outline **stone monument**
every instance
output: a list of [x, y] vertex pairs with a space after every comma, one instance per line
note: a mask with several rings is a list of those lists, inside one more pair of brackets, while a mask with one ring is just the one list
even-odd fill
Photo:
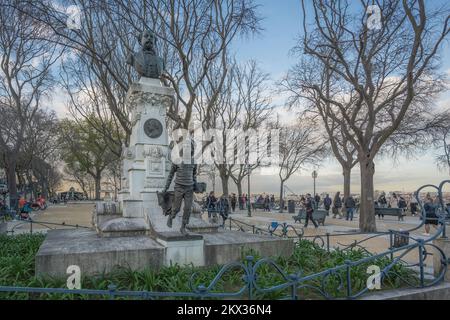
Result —
[[[155, 48], [156, 38], [152, 32], [146, 31], [141, 34], [141, 50], [131, 55], [127, 62], [132, 65], [140, 76], [139, 80], [131, 85], [127, 93], [126, 102], [130, 110], [132, 129], [129, 146], [123, 148], [123, 169], [122, 186], [117, 203], [110, 201], [99, 202], [95, 205], [92, 222], [93, 230], [50, 230], [36, 257], [36, 274], [65, 275], [68, 265], [78, 265], [84, 274], [96, 274], [110, 271], [117, 266], [128, 267], [135, 270], [151, 267], [156, 268], [174, 263], [202, 266], [226, 263], [240, 259], [244, 249], [252, 249], [260, 252], [263, 256], [280, 255], [291, 255], [294, 241], [255, 234], [219, 229], [217, 224], [212, 224], [202, 219], [200, 207], [194, 202], [192, 208], [192, 214], [186, 227], [188, 232], [180, 233], [182, 224], [180, 214], [173, 219], [171, 227], [167, 225], [167, 219], [158, 201], [158, 192], [166, 191], [166, 182], [171, 166], [166, 112], [175, 101], [173, 89], [162, 85], [159, 79], [164, 70], [163, 60], [157, 56]], [[173, 189], [173, 183], [167, 189], [170, 193]]]
[[[172, 232], [176, 228], [180, 229], [181, 223], [180, 219], [176, 219], [173, 223], [173, 229], [167, 226], [165, 220], [162, 209], [158, 204], [157, 192], [165, 189], [166, 180], [171, 167], [169, 156], [169, 140], [166, 126], [167, 120], [166, 112], [174, 101], [175, 92], [172, 88], [163, 86], [159, 79], [164, 69], [163, 60], [157, 56], [155, 48], [156, 43], [154, 34], [150, 31], [144, 31], [141, 36], [141, 50], [129, 56], [127, 62], [132, 65], [140, 76], [139, 82], [131, 84], [127, 94], [126, 102], [131, 112], [130, 116], [132, 129], [129, 145], [123, 147], [123, 159], [122, 188], [119, 193], [118, 211], [123, 215], [119, 217], [115, 216], [110, 219], [104, 218], [112, 211], [105, 208], [105, 203], [99, 203], [95, 215], [94, 223], [100, 235], [106, 237], [149, 234], [156, 237], [163, 233]], [[190, 226], [191, 230], [199, 232], [217, 230], [218, 226], [207, 223], [197, 217], [193, 217]], [[118, 210], [113, 210], [115, 214]]]

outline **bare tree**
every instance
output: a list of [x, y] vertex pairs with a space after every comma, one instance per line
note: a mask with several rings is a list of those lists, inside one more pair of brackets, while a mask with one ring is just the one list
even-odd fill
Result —
[[64, 176], [65, 180], [72, 181], [79, 185], [86, 199], [91, 198], [92, 189], [91, 184], [92, 177], [84, 170], [80, 167], [78, 163], [69, 163], [64, 166]]
[[[251, 130], [263, 129], [265, 124], [271, 117], [273, 109], [271, 102], [269, 82], [269, 75], [262, 71], [255, 60], [251, 60], [244, 65], [237, 68], [236, 73], [235, 84], [238, 97], [236, 103], [242, 104], [242, 127], [244, 131]], [[246, 177], [254, 170], [262, 165], [261, 159], [267, 155], [266, 147], [270, 147], [270, 136], [268, 141], [260, 141], [258, 156], [253, 163], [243, 164], [239, 164], [233, 167], [231, 171], [230, 176], [237, 186], [238, 194], [240, 197], [242, 194], [242, 180]], [[245, 144], [241, 142], [239, 146], [241, 148], [245, 147]]]
[[35, 197], [40, 192], [46, 199], [59, 183], [60, 174], [58, 174], [59, 155], [58, 136], [58, 121], [55, 112], [39, 109], [30, 120], [27, 124], [22, 145], [20, 152], [19, 162], [16, 171], [18, 176], [24, 174], [29, 185], [33, 187], [33, 193]]
[[[257, 148], [248, 144], [248, 130], [261, 128], [270, 115], [272, 109], [268, 90], [268, 74], [262, 72], [254, 60], [242, 65], [230, 64], [228, 75], [219, 95], [215, 93], [215, 75], [207, 77], [212, 80], [203, 86], [195, 105], [198, 117], [204, 130], [214, 129], [220, 131], [219, 135], [212, 137], [208, 142], [215, 140], [220, 150], [215, 150], [215, 165], [222, 183], [223, 193], [228, 197], [229, 181], [230, 177], [236, 183], [240, 196], [242, 192], [242, 181], [249, 171], [254, 169], [261, 165], [262, 152], [256, 152], [263, 150], [267, 142], [259, 141], [259, 150], [254, 150], [258, 155], [256, 161], [250, 164], [250, 168], [242, 163], [238, 157], [247, 154], [249, 148]], [[231, 130], [237, 130], [237, 136], [230, 136]], [[211, 69], [212, 73], [218, 69]]]
[[134, 49], [136, 38], [146, 28], [151, 28], [159, 37], [159, 54], [164, 58], [167, 71], [162, 80], [173, 87], [177, 94], [177, 100], [168, 111], [168, 115], [175, 123], [175, 127], [188, 128], [194, 104], [202, 83], [206, 81], [209, 69], [213, 67], [222, 69], [215, 91], [219, 92], [227, 73], [226, 61], [231, 43], [239, 36], [258, 32], [260, 19], [257, 14], [257, 7], [252, 0], [164, 0], [158, 1], [148, 0], [132, 1], [112, 0], [108, 2], [91, 0], [77, 0], [71, 3], [79, 8], [81, 15], [79, 30], [71, 30], [66, 27], [67, 15], [51, 2], [41, 0], [37, 1], [23, 0], [18, 7], [24, 12], [30, 13], [36, 20], [46, 24], [48, 29], [52, 31], [58, 43], [78, 51], [89, 64], [97, 78], [99, 86], [110, 110], [125, 132], [127, 137], [131, 132], [127, 109], [123, 102], [124, 94], [135, 76], [125, 64], [125, 57]]
[[[327, 70], [340, 84], [340, 96], [328, 97], [319, 82], [311, 87], [323, 102], [330, 105], [327, 115], [338, 123], [346, 137], [357, 150], [357, 156], [361, 172], [361, 199], [360, 230], [370, 232], [376, 230], [373, 201], [374, 193], [373, 177], [375, 172], [374, 158], [389, 138], [401, 125], [410, 107], [421, 100], [432, 101], [442, 88], [439, 84], [440, 75], [437, 71], [438, 53], [449, 32], [449, 9], [444, 7], [430, 9], [424, 0], [404, 1], [389, 0], [378, 3], [382, 13], [381, 28], [370, 28], [365, 18], [366, 7], [373, 1], [361, 1], [360, 11], [350, 10], [350, 1], [311, 0], [309, 4], [310, 12], [306, 9], [305, 1], [302, 1], [303, 23], [303, 32], [301, 47], [305, 54], [322, 66], [319, 70]], [[307, 19], [311, 14], [312, 20]]]
[[439, 151], [439, 153], [436, 157], [436, 163], [439, 169], [444, 170], [448, 170], [450, 176], [450, 112], [446, 111], [438, 115], [440, 120], [438, 125], [433, 127], [433, 138], [432, 142]]
[[[61, 53], [56, 47], [47, 41], [42, 41], [41, 39], [50, 37], [46, 29], [12, 6], [16, 1], [11, 0], [2, 3], [0, 7], [0, 106], [2, 117], [0, 140], [0, 145], [4, 159], [10, 195], [11, 207], [16, 207], [17, 195], [16, 170], [19, 152], [23, 144], [27, 125], [38, 110], [44, 98], [49, 98], [54, 82], [51, 68], [58, 59]], [[13, 121], [7, 124], [8, 119]]]
[[438, 165], [439, 168], [444, 169], [442, 170], [447, 169], [450, 176], [450, 127], [446, 127], [448, 128], [442, 130], [441, 132], [440, 141], [442, 153], [436, 157], [436, 161]]
[[306, 119], [304, 118], [299, 120], [293, 125], [282, 127], [277, 126], [280, 130], [279, 150], [280, 160], [278, 173], [280, 180], [280, 212], [283, 212], [283, 207], [284, 184], [289, 178], [301, 169], [308, 165], [316, 165], [323, 159], [326, 149], [326, 142], [317, 133], [315, 124], [313, 119]]
[[314, 85], [318, 85], [329, 100], [334, 91], [335, 87], [329, 70], [320, 71], [321, 66], [313, 61], [302, 59], [298, 64], [294, 66], [280, 83], [281, 91], [289, 93], [288, 104], [290, 108], [297, 107], [302, 107], [307, 115], [314, 117], [319, 117], [322, 121], [322, 128], [325, 132], [335, 159], [338, 161], [342, 168], [343, 180], [344, 200], [350, 195], [351, 177], [351, 170], [358, 162], [356, 155], [356, 148], [351, 143], [344, 133], [344, 130], [340, 127], [342, 123], [335, 120], [335, 118], [328, 115], [331, 104], [322, 100], [315, 90], [310, 90]]
[[61, 148], [61, 156], [73, 173], [79, 171], [84, 172], [91, 176], [95, 184], [95, 199], [99, 201], [102, 182], [102, 178], [105, 171], [112, 163], [117, 163], [119, 157], [111, 151], [103, 137], [86, 121], [81, 124], [65, 119], [60, 122], [60, 130], [59, 141]]
[[[88, 56], [78, 53], [75, 58], [68, 58], [61, 63], [61, 84], [70, 98], [67, 107], [73, 119], [79, 123], [88, 122], [99, 134], [103, 135], [108, 147], [119, 157], [121, 154], [121, 149], [128, 139], [131, 133], [127, 115], [128, 113], [124, 102], [126, 93], [125, 88], [117, 85], [105, 71]], [[125, 70], [120, 71], [126, 74]]]

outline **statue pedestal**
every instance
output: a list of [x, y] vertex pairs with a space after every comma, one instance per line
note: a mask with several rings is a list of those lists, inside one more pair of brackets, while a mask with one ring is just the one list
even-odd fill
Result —
[[178, 232], [167, 232], [165, 233], [160, 233], [155, 240], [165, 248], [165, 259], [164, 264], [169, 265], [177, 263], [181, 265], [192, 264], [195, 266], [205, 266], [204, 245], [203, 236], [194, 234], [183, 235]]
[[[124, 147], [123, 154], [122, 189], [119, 193], [119, 205], [122, 216], [111, 219], [97, 219], [94, 223], [100, 235], [106, 237], [130, 235], [149, 235], [155, 238], [161, 233], [177, 231], [181, 228], [181, 218], [174, 219], [172, 228], [166, 227], [167, 219], [159, 206], [156, 192], [164, 188], [171, 165], [169, 158], [168, 135], [166, 125], [166, 110], [173, 104], [175, 92], [172, 88], [163, 87], [158, 79], [153, 79], [142, 77], [139, 81], [131, 85], [126, 98], [126, 102], [131, 112], [132, 131], [129, 147]], [[217, 232], [218, 226], [203, 221], [200, 216], [193, 214], [187, 229], [193, 233]]]

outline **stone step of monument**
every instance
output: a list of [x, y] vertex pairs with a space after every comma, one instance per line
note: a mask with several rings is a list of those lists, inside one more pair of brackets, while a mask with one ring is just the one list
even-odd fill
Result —
[[98, 231], [100, 236], [105, 237], [122, 237], [137, 236], [148, 235], [150, 230], [149, 226], [143, 218], [118, 218], [116, 219], [108, 220], [103, 224], [98, 227]]

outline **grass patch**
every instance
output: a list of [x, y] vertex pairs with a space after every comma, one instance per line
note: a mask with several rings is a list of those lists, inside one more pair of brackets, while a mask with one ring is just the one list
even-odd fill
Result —
[[[117, 268], [108, 274], [86, 277], [82, 277], [82, 289], [92, 289], [107, 290], [109, 286], [113, 284], [120, 290], [167, 292], [191, 292], [190, 282], [195, 287], [202, 285], [208, 286], [214, 277], [219, 273], [221, 266], [203, 267], [172, 265], [158, 270], [150, 269], [135, 271], [125, 268]], [[46, 278], [36, 277], [34, 273], [34, 257], [45, 237], [43, 234], [30, 235], [0, 236], [0, 285], [7, 286], [65, 288], [67, 278]], [[295, 247], [293, 254], [287, 258], [279, 257], [273, 260], [288, 275], [292, 274], [303, 276], [314, 274], [340, 265], [344, 265], [346, 261], [355, 261], [371, 256], [368, 252], [358, 248], [344, 251], [340, 250], [329, 252], [308, 241], [300, 241]], [[306, 287], [297, 289], [299, 297], [305, 299], [323, 299], [317, 287], [331, 297], [344, 297], [347, 291], [346, 272], [342, 270], [325, 278], [315, 278], [303, 283]], [[236, 292], [246, 284], [243, 279], [244, 271], [239, 268], [233, 268], [224, 273], [214, 288], [213, 292]], [[383, 282], [382, 289], [398, 288], [404, 285], [405, 279], [411, 283], [417, 283], [416, 273], [400, 264], [396, 264]], [[390, 260], [386, 257], [366, 264], [362, 264], [351, 268], [351, 286], [353, 294], [365, 288], [368, 275], [366, 272], [369, 265], [377, 265], [382, 269], [389, 264]], [[270, 288], [287, 282], [272, 265], [263, 264], [258, 267], [256, 281], [257, 286], [261, 288]], [[14, 293], [0, 293], [0, 299], [100, 299], [108, 297], [101, 297], [74, 295]], [[255, 294], [252, 298], [263, 299], [273, 299], [282, 298], [290, 293], [290, 287], [275, 291]], [[252, 255], [255, 263], [261, 258], [257, 252], [246, 251], [242, 255], [242, 260], [245, 264], [245, 256]], [[246, 294], [241, 298], [248, 298]]]

